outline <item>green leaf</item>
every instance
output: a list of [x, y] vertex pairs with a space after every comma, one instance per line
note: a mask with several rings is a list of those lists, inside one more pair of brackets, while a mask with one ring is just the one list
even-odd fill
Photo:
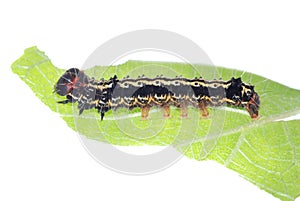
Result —
[[34, 46], [25, 50], [24, 55], [12, 64], [12, 69], [32, 90], [40, 100], [52, 110], [60, 114], [70, 128], [89, 138], [113, 144], [130, 146], [137, 145], [172, 145], [188, 157], [198, 160], [214, 160], [237, 172], [243, 177], [266, 191], [283, 200], [293, 200], [300, 195], [300, 133], [299, 120], [281, 121], [283, 119], [300, 113], [300, 90], [292, 89], [263, 77], [246, 72], [231, 69], [201, 65], [195, 65], [180, 63], [129, 61], [123, 65], [104, 67], [96, 67], [85, 70], [85, 73], [92, 77], [107, 79], [115, 74], [120, 78], [129, 74], [133, 77], [143, 74], [150, 77], [160, 74], [170, 77], [181, 75], [188, 77], [202, 76], [208, 79], [221, 77], [225, 80], [235, 77], [241, 77], [244, 82], [253, 84], [261, 98], [260, 119], [252, 121], [245, 110], [228, 107], [210, 108], [210, 117], [206, 119], [199, 118], [199, 112], [194, 108], [189, 108], [189, 118], [181, 119], [178, 110], [173, 108], [171, 112], [171, 118], [165, 120], [161, 116], [161, 112], [157, 109], [152, 110], [148, 121], [141, 121], [139, 108], [132, 110], [120, 109], [114, 112], [110, 110], [106, 115], [104, 121], [100, 122], [100, 117], [95, 110], [84, 111], [79, 117], [76, 104], [61, 105], [56, 102], [65, 99], [53, 93], [53, 88], [58, 79], [65, 71], [54, 66], [46, 55]]

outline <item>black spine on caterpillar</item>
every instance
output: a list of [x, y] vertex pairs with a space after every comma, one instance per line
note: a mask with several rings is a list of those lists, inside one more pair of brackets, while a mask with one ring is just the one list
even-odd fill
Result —
[[[120, 107], [126, 107], [130, 109], [137, 107], [142, 108], [142, 117], [148, 117], [149, 107], [156, 106], [161, 106], [167, 112], [166, 116], [169, 116], [169, 106], [172, 105], [178, 107], [182, 110], [186, 110], [186, 105], [192, 105], [199, 108], [203, 116], [207, 116], [208, 112], [207, 105], [217, 106], [226, 103], [230, 105], [238, 106], [246, 108], [252, 119], [258, 118], [258, 111], [260, 104], [260, 100], [258, 95], [254, 90], [254, 86], [243, 83], [241, 78], [233, 78], [228, 81], [217, 80], [207, 81], [201, 78], [189, 79], [180, 77], [172, 78], [159, 77], [153, 78], [146, 78], [143, 76], [136, 79], [125, 78], [122, 80], [118, 80], [116, 75], [108, 80], [99, 80], [91, 79], [78, 69], [72, 68], [65, 72], [58, 81], [55, 87], [55, 92], [62, 96], [66, 96], [67, 100], [58, 102], [61, 103], [78, 102], [79, 115], [86, 109], [96, 108], [101, 115], [101, 121], [105, 113], [111, 109], [116, 109]], [[187, 114], [187, 111], [183, 111], [182, 114]]]

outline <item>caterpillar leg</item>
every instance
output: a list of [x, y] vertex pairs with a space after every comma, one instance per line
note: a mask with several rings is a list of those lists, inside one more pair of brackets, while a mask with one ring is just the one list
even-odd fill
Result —
[[164, 105], [160, 108], [162, 108], [163, 116], [165, 118], [169, 118], [170, 116], [170, 106], [168, 105]]
[[148, 117], [150, 109], [150, 106], [145, 106], [141, 108], [141, 114], [142, 120], [146, 120]]
[[180, 105], [180, 115], [183, 119], [184, 118], [188, 117], [188, 106], [186, 102], [182, 102]]
[[208, 107], [208, 103], [205, 101], [200, 101], [198, 105], [200, 113], [203, 118], [207, 118], [209, 115]]

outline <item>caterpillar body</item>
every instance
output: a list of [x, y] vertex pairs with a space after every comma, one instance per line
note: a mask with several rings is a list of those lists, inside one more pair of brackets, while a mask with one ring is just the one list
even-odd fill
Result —
[[55, 86], [55, 91], [58, 95], [66, 97], [66, 100], [57, 102], [64, 104], [78, 102], [79, 115], [85, 110], [96, 108], [101, 115], [102, 121], [106, 112], [112, 109], [114, 110], [121, 107], [125, 107], [131, 109], [137, 107], [141, 107], [141, 115], [143, 119], [147, 119], [150, 108], [154, 106], [162, 107], [163, 117], [170, 117], [170, 106], [174, 106], [179, 108], [182, 117], [186, 117], [188, 114], [187, 106], [191, 105], [199, 109], [201, 116], [206, 117], [209, 115], [208, 106], [218, 106], [226, 104], [246, 108], [252, 119], [258, 118], [258, 111], [260, 104], [260, 100], [259, 96], [254, 90], [254, 86], [243, 83], [241, 78], [232, 78], [228, 81], [218, 80], [212, 80], [208, 81], [201, 78], [195, 78], [191, 79], [182, 77], [170, 78], [163, 77], [149, 78], [142, 76], [136, 79], [126, 78], [119, 80], [116, 75], [107, 80], [96, 80], [87, 76], [84, 72], [76, 68], [71, 68], [64, 73], [58, 80]]

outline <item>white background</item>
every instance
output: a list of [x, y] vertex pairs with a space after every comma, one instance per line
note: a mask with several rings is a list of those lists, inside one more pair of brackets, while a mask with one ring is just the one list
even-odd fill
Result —
[[47, 54], [56, 66], [67, 68], [81, 66], [92, 51], [107, 40], [125, 32], [148, 28], [163, 29], [176, 32], [189, 38], [201, 46], [215, 64], [250, 71], [267, 77], [295, 88], [299, 88], [299, 69], [300, 36], [299, 23], [300, 15], [298, 1], [292, 1], [185, 1], [178, 3], [174, 1], [106, 1], [29, 1], [0, 1], [0, 97], [1, 111], [0, 132], [1, 136], [0, 145], [0, 200], [175, 200], [275, 200], [277, 199], [241, 178], [235, 173], [213, 162], [200, 162], [184, 158], [164, 172], [146, 176], [128, 176], [113, 172], [103, 167], [93, 160], [82, 146], [76, 133], [67, 127], [65, 123], [38, 100], [31, 91], [10, 69], [11, 63], [21, 56], [25, 48], [36, 45]]

